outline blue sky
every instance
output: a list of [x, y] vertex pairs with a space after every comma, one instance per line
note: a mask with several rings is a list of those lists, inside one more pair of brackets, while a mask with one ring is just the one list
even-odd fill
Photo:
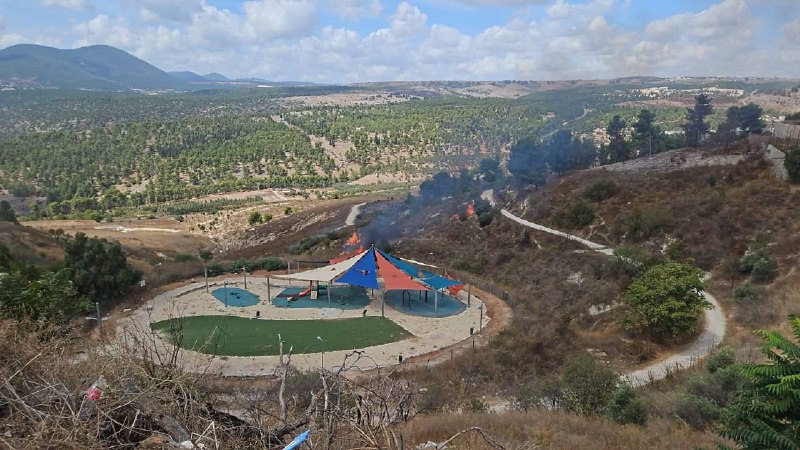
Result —
[[304, 80], [322, 82], [346, 82], [403, 80], [581, 79], [642, 75], [673, 76], [767, 76], [800, 77], [800, 4], [795, 0], [400, 0], [0, 0], [0, 49], [18, 43], [34, 43], [66, 48], [102, 43], [121, 48], [166, 70], [191, 70], [199, 73], [218, 72], [234, 77], [253, 76], [277, 80]]

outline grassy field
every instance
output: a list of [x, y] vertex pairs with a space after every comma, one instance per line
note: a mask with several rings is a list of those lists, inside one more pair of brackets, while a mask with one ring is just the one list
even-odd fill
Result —
[[358, 349], [403, 340], [412, 335], [389, 319], [377, 317], [369, 317], [329, 320], [255, 320], [248, 318], [225, 316], [197, 316], [152, 323], [152, 329], [169, 333], [171, 326], [183, 336], [181, 347], [211, 354], [231, 356], [261, 356], [278, 354], [278, 333], [285, 342], [285, 352], [292, 346], [294, 354], [315, 353], [322, 351], [322, 343], [317, 337], [324, 339], [324, 351]]

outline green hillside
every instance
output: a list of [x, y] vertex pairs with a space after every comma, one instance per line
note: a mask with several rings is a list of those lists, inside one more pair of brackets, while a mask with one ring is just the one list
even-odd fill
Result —
[[0, 50], [0, 79], [29, 79], [44, 87], [52, 87], [64, 89], [125, 90], [134, 89], [186, 89], [188, 85], [185, 81], [171, 75], [146, 62], [123, 51], [109, 46], [99, 45], [84, 47], [76, 49], [59, 49], [43, 46], [27, 44], [20, 44]]

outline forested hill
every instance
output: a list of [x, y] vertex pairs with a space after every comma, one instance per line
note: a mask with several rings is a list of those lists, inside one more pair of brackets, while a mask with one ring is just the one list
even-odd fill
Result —
[[84, 47], [76, 49], [63, 49], [27, 44], [20, 44], [0, 50], [0, 80], [23, 79], [39, 87], [70, 89], [117, 90], [144, 89], [152, 90], [171, 89], [187, 89], [189, 84], [126, 52], [109, 46], [99, 45]]

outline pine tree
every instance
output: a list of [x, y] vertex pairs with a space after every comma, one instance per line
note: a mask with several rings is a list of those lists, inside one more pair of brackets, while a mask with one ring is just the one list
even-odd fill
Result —
[[694, 147], [699, 145], [709, 131], [709, 125], [705, 122], [705, 118], [713, 112], [713, 108], [711, 105], [711, 99], [705, 94], [700, 94], [695, 97], [695, 104], [694, 108], [688, 108], [686, 115], [686, 122], [683, 127], [685, 134], [685, 142], [687, 146]]

